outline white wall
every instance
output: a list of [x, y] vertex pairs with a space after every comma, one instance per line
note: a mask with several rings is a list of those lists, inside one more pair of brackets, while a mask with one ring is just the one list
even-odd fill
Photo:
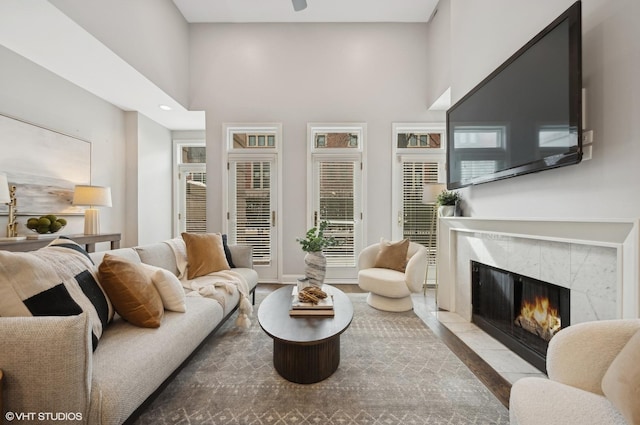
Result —
[[138, 224], [139, 228], [138, 237], [138, 246], [172, 238], [173, 220], [172, 213], [173, 169], [172, 140], [170, 131], [142, 115], [139, 115], [138, 140]]
[[[283, 210], [280, 215], [284, 226], [282, 236], [284, 264], [282, 274], [300, 273], [303, 268], [303, 253], [294, 239], [306, 233], [306, 127], [308, 122], [367, 122], [368, 201], [366, 223], [368, 242], [391, 236], [391, 126], [393, 122], [423, 122], [442, 121], [444, 115], [427, 112], [427, 86], [426, 24], [196, 24], [191, 27], [191, 108], [207, 111], [207, 169], [209, 182], [220, 180], [226, 167], [220, 161], [222, 154], [222, 122], [281, 122], [283, 126]], [[225, 213], [222, 209], [222, 191], [220, 186], [208, 184], [208, 230], [217, 231], [223, 229]]]
[[[637, 120], [640, 115], [640, 28], [637, 19], [640, 14], [640, 3], [635, 0], [583, 0], [583, 85], [587, 90], [587, 128], [594, 130], [593, 159], [581, 164], [472, 187], [460, 191], [467, 202], [466, 214], [483, 217], [559, 217], [592, 218], [628, 218], [640, 216], [640, 197], [635, 195], [640, 187], [640, 134], [637, 130]], [[510, 0], [453, 0], [451, 7], [452, 102], [455, 102], [562, 12], [572, 4], [571, 0], [514, 1]]]
[[[172, 136], [170, 131], [141, 114], [123, 111], [16, 54], [0, 46], [0, 113], [27, 121], [54, 130], [92, 142], [92, 184], [110, 186], [112, 190], [113, 208], [101, 207], [101, 232], [106, 233], [114, 232], [123, 234], [122, 246], [129, 246], [160, 241], [172, 237]], [[83, 216], [70, 216], [63, 234], [83, 233]], [[24, 226], [27, 217], [18, 216], [19, 234], [23, 235], [29, 232]], [[7, 219], [3, 216], [0, 220], [3, 237]], [[0, 153], [3, 144], [16, 141], [0, 140]], [[100, 244], [97, 249], [108, 249], [109, 244]], [[20, 203], [20, 191], [18, 187], [17, 199]]]
[[451, 86], [451, 0], [440, 0], [437, 7], [436, 12], [428, 23], [427, 30], [426, 46], [428, 63], [425, 71], [428, 76], [427, 80], [428, 86], [428, 93], [427, 104], [431, 105]]
[[168, 239], [172, 237], [173, 222], [172, 209], [173, 174], [172, 137], [171, 132], [143, 115], [136, 112], [126, 112], [126, 142], [127, 162], [126, 169], [120, 169], [126, 172], [127, 188], [126, 213], [131, 219], [126, 222], [126, 227], [130, 245], [143, 245]]
[[[113, 208], [101, 208], [101, 231], [106, 232], [121, 232], [126, 219], [124, 207], [125, 191], [125, 174], [117, 171], [122, 169], [125, 159], [124, 149], [125, 143], [124, 118], [122, 111], [68, 82], [58, 77], [0, 45], [0, 113], [11, 116], [92, 142], [92, 167], [91, 176], [93, 184], [112, 186]], [[83, 233], [83, 216], [71, 216], [63, 233]], [[24, 235], [28, 231], [23, 227], [27, 217], [19, 216], [19, 233]], [[3, 237], [7, 219], [4, 215], [0, 220], [0, 227]], [[4, 144], [17, 141], [0, 140], [0, 155]], [[20, 192], [18, 188], [17, 197], [20, 203]], [[99, 245], [98, 249], [105, 249]]]
[[182, 105], [188, 107], [188, 90], [189, 84], [188, 75], [189, 25], [171, 0], [96, 0], [88, 1], [66, 0], [50, 0], [52, 4], [76, 22]]

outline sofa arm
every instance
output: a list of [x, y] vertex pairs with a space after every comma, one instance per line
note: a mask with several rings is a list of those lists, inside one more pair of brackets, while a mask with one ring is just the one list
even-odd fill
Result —
[[550, 379], [597, 394], [602, 395], [601, 382], [603, 377], [613, 360], [633, 335], [640, 327], [640, 319], [621, 319], [617, 320], [607, 320], [582, 323], [570, 326], [562, 330], [552, 338], [549, 344], [546, 363], [548, 375]]
[[91, 329], [87, 313], [76, 316], [37, 317], [0, 317], [0, 367], [4, 374], [3, 384], [4, 410], [18, 415], [25, 414], [19, 423], [45, 423], [47, 418], [38, 417], [39, 413], [58, 412], [74, 414], [74, 423], [85, 423], [87, 418], [90, 394], [92, 359]]
[[234, 264], [237, 268], [248, 268], [252, 269], [253, 267], [252, 246], [244, 245], [229, 245], [228, 247], [230, 251], [232, 260]]
[[428, 263], [428, 251], [426, 247], [420, 247], [409, 260], [405, 268], [406, 282], [411, 292], [419, 292], [422, 290], [426, 275], [426, 270]]
[[369, 268], [373, 268], [379, 251], [380, 251], [380, 244], [374, 244], [366, 247], [361, 251], [358, 257], [358, 270], [368, 269]]

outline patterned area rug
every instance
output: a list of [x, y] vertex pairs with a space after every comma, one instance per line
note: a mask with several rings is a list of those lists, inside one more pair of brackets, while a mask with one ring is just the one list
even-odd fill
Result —
[[205, 345], [138, 419], [136, 424], [219, 424], [316, 425], [381, 424], [508, 424], [508, 411], [448, 348], [432, 332], [413, 312], [391, 313], [375, 310], [365, 303], [366, 294], [348, 294], [354, 305], [354, 318], [352, 324], [341, 336], [341, 362], [337, 371], [329, 378], [316, 384], [306, 385], [290, 383], [279, 376], [272, 365], [272, 340], [261, 330], [254, 312], [250, 329], [243, 331], [234, 328], [232, 319]]

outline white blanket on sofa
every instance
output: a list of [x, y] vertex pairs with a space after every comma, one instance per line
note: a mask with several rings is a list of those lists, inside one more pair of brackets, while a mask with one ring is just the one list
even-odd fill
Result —
[[187, 296], [203, 296], [211, 298], [217, 301], [225, 309], [225, 297], [219, 290], [225, 291], [229, 294], [233, 294], [234, 289], [238, 291], [240, 295], [238, 308], [239, 314], [235, 324], [242, 328], [248, 328], [251, 323], [249, 317], [253, 310], [252, 304], [249, 300], [249, 286], [246, 280], [241, 274], [231, 270], [225, 270], [216, 272], [193, 279], [187, 279], [187, 273], [188, 261], [186, 247], [183, 238], [176, 238], [166, 241], [175, 253], [177, 267], [179, 272], [178, 277], [182, 283], [183, 287], [188, 290]]

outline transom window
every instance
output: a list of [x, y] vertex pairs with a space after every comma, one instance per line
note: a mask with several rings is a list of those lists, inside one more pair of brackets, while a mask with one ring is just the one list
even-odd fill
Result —
[[274, 134], [265, 134], [243, 133], [233, 133], [233, 148], [236, 149], [259, 148], [274, 148], [276, 138]]
[[442, 149], [441, 143], [442, 133], [422, 133], [404, 132], [397, 134], [397, 148], [403, 149], [404, 148], [438, 149]]
[[315, 148], [340, 148], [338, 149], [347, 148], [358, 148], [359, 144], [359, 134], [346, 132], [342, 133], [315, 133]]

